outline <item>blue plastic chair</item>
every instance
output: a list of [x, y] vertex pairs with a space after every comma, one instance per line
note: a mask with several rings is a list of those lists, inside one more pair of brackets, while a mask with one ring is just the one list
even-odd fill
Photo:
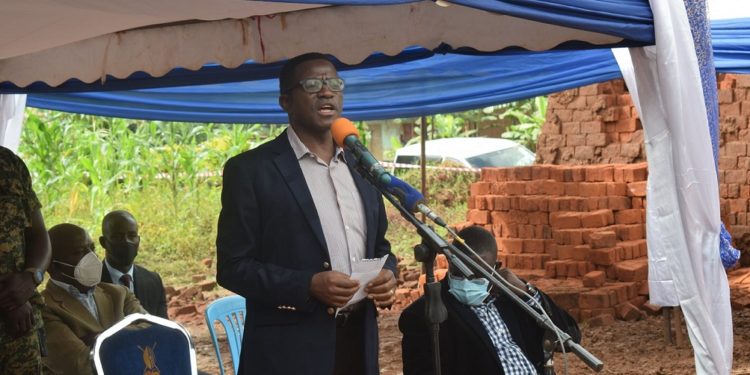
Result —
[[205, 318], [214, 347], [219, 365], [221, 375], [225, 375], [223, 363], [214, 322], [219, 321], [222, 325], [226, 333], [228, 346], [230, 350], [234, 372], [236, 374], [238, 370], [240, 357], [240, 353], [245, 322], [246, 308], [245, 300], [242, 296], [234, 295], [217, 299], [208, 306], [205, 311]]

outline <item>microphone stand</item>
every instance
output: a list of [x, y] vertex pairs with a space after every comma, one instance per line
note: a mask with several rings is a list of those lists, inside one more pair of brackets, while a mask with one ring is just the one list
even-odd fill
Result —
[[[568, 351], [575, 353], [587, 366], [598, 372], [603, 368], [603, 362], [580, 345], [574, 342], [568, 334], [556, 326], [548, 316], [541, 313], [529, 305], [511, 289], [507, 281], [495, 273], [494, 269], [484, 264], [479, 263], [444, 239], [425, 223], [417, 219], [414, 214], [405, 208], [398, 199], [385, 189], [358, 162], [356, 170], [367, 180], [395, 207], [400, 211], [401, 215], [415, 227], [425, 246], [430, 250], [425, 254], [415, 254], [415, 257], [429, 260], [425, 265], [427, 272], [431, 273], [435, 255], [438, 251], [445, 255], [449, 263], [467, 277], [471, 277], [476, 273], [487, 280], [524, 311], [531, 316], [539, 326], [555, 334], [559, 339], [558, 343]], [[439, 324], [446, 319], [447, 313], [440, 297], [439, 283], [435, 282], [433, 273], [431, 283], [437, 285], [425, 289], [426, 309], [425, 314], [432, 333], [436, 374], [440, 375], [439, 340]], [[435, 252], [431, 256], [430, 251]]]

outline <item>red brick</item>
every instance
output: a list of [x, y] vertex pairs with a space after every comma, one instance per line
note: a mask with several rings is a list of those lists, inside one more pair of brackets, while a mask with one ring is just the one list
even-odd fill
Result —
[[579, 245], [574, 247], [573, 258], [574, 260], [581, 261], [585, 261], [589, 259], [589, 253], [591, 249], [591, 247], [587, 245]]
[[588, 260], [597, 265], [613, 265], [618, 261], [617, 256], [617, 248], [604, 248], [600, 249], [592, 249], [589, 253], [589, 258]]
[[516, 238], [505, 238], [501, 240], [501, 250], [509, 254], [519, 254], [523, 252], [523, 240]]
[[565, 183], [549, 180], [545, 181], [544, 194], [549, 195], [556, 196], [565, 195]]
[[506, 196], [490, 196], [493, 201], [492, 206], [494, 211], [495, 210], [502, 211], [506, 211], [510, 209], [510, 201], [508, 197]]
[[643, 311], [650, 315], [658, 315], [661, 311], [662, 307], [657, 305], [652, 304], [648, 301], [641, 306], [641, 307]]
[[490, 192], [490, 188], [491, 184], [488, 182], [476, 182], [472, 184], [471, 185], [470, 190], [470, 194], [473, 196], [484, 195], [488, 195]]
[[564, 186], [564, 194], [561, 195], [570, 196], [578, 196], [580, 195], [579, 184], [581, 183], [575, 182], [567, 182], [563, 184]]
[[550, 179], [550, 170], [551, 168], [549, 166], [535, 165], [533, 167], [532, 165], [531, 176], [532, 180], [546, 180]]
[[565, 145], [569, 147], [583, 146], [586, 145], [586, 135], [584, 134], [568, 134], [565, 136], [566, 140]]
[[617, 316], [619, 319], [627, 321], [633, 321], [638, 320], [642, 317], [641, 312], [637, 307], [633, 305], [628, 302], [626, 302], [616, 306]]
[[513, 180], [520, 181], [526, 181], [531, 179], [531, 166], [523, 166], [521, 167], [515, 167], [510, 169], [510, 175]]
[[475, 198], [475, 208], [479, 210], [488, 210], [492, 209], [488, 206], [487, 197], [488, 196], [478, 196], [476, 197]]
[[545, 243], [543, 239], [523, 239], [523, 253], [545, 253]]
[[624, 241], [617, 243], [617, 246], [623, 249], [626, 255], [620, 258], [626, 260], [637, 258], [641, 257], [640, 242], [646, 240], [637, 240], [633, 241]]
[[582, 213], [580, 217], [581, 221], [581, 226], [585, 228], [594, 228], [603, 227], [614, 223], [614, 217], [612, 211], [607, 209], [584, 213]]
[[607, 291], [599, 290], [592, 290], [592, 291], [580, 293], [579, 298], [579, 303], [580, 308], [585, 309], [589, 309], [606, 308], [611, 306], [609, 293]]
[[526, 183], [522, 181], [510, 181], [506, 183], [505, 184], [505, 191], [504, 193], [508, 195], [524, 195], [526, 192]]
[[618, 120], [615, 124], [616, 130], [618, 132], [633, 132], [639, 128], [639, 120], [634, 118], [630, 118], [626, 119], [622, 119]]
[[725, 170], [724, 173], [724, 177], [723, 182], [728, 184], [735, 183], [741, 184], [745, 184], [747, 179], [747, 170]]
[[586, 134], [592, 135], [596, 133], [604, 133], [604, 123], [601, 121], [587, 121], [581, 123], [580, 128], [581, 133]]
[[646, 259], [637, 259], [635, 260], [630, 260], [621, 262], [615, 265], [617, 279], [621, 281], [642, 281], [647, 280], [648, 274], [648, 264]]
[[581, 214], [576, 212], [554, 212], [550, 214], [550, 222], [551, 226], [555, 229], [575, 229], [581, 227]]
[[645, 238], [645, 232], [643, 224], [631, 224], [629, 225], [617, 225], [615, 228], [619, 239], [623, 241], [636, 240]]
[[601, 271], [593, 271], [584, 275], [583, 280], [583, 287], [596, 288], [602, 286], [606, 280], [605, 273]]
[[631, 205], [633, 209], [644, 209], [645, 207], [645, 198], [639, 197], [635, 197], [631, 198]]
[[607, 189], [607, 183], [589, 182], [584, 182], [579, 184], [579, 194], [584, 197], [601, 196], [606, 196], [607, 192], [606, 187]]
[[563, 167], [555, 166], [551, 166], [549, 171], [550, 175], [550, 179], [552, 179], [556, 181], [557, 182], [565, 182], [564, 174], [564, 170], [565, 171]]
[[644, 209], [631, 209], [629, 210], [622, 210], [614, 212], [615, 218], [615, 222], [618, 224], [635, 224], [643, 222], [643, 217]]
[[723, 156], [719, 158], [719, 168], [720, 170], [724, 170], [737, 169], [738, 165], [738, 158], [733, 156]]
[[574, 254], [576, 246], [570, 245], [556, 245], [556, 258], [560, 260], [568, 260], [573, 259]]
[[589, 234], [588, 238], [588, 242], [592, 249], [602, 248], [610, 248], [615, 246], [617, 242], [617, 234], [613, 231], [597, 231]]
[[571, 180], [566, 179], [566, 183], [571, 181], [576, 182], [580, 182], [585, 181], [585, 171], [584, 167], [574, 166], [569, 168], [571, 175]]
[[545, 278], [555, 278], [556, 276], [556, 266], [555, 261], [550, 261], [546, 263], [544, 267], [545, 271]]
[[631, 182], [646, 181], [648, 174], [647, 163], [639, 163], [635, 164], [627, 165], [622, 167], [623, 175], [623, 182]]
[[472, 222], [476, 224], [485, 224], [490, 223], [490, 216], [489, 211], [479, 210], [474, 209], [469, 211], [467, 215], [467, 220]]
[[647, 196], [646, 195], [646, 181], [642, 181], [640, 182], [636, 182], [628, 183], [628, 196], [643, 197]]
[[575, 229], [567, 229], [565, 230], [553, 230], [553, 237], [555, 241], [558, 245], [583, 245], [583, 234], [581, 230]]
[[627, 209], [631, 208], [631, 198], [620, 196], [609, 196], [607, 207], [613, 210], [618, 210]]

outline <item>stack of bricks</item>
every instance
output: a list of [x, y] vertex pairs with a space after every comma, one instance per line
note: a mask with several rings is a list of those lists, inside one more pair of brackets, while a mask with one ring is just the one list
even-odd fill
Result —
[[718, 97], [720, 108], [720, 131], [719, 168], [720, 196], [722, 200], [722, 218], [729, 227], [734, 237], [739, 238], [750, 232], [750, 221], [748, 217], [748, 199], [750, 199], [750, 187], [748, 178], [750, 169], [750, 153], [748, 149], [748, 141], [750, 134], [748, 127], [748, 119], [750, 115], [750, 76], [723, 74], [718, 76]]
[[614, 80], [556, 93], [549, 96], [547, 118], [537, 142], [537, 163], [562, 165], [601, 164], [614, 163], [619, 164], [641, 162], [645, 161], [645, 149], [643, 143], [643, 130], [635, 108], [624, 84], [623, 80]]
[[[603, 314], [625, 319], [640, 317], [639, 307], [646, 303], [648, 273], [646, 253], [645, 226], [645, 204], [647, 167], [645, 163], [631, 164], [583, 166], [540, 165], [512, 168], [483, 169], [481, 179], [472, 185], [467, 218], [469, 224], [482, 225], [493, 232], [497, 240], [500, 260], [522, 277], [544, 283], [547, 287], [546, 291], [575, 317], [583, 320]], [[556, 280], [562, 280], [565, 287], [555, 289]]]

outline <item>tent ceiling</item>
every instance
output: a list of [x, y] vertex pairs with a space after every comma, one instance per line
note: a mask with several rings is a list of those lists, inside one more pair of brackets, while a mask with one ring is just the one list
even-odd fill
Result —
[[[209, 63], [217, 63], [226, 67], [236, 67], [248, 60], [274, 62], [305, 52], [316, 51], [333, 54], [344, 63], [357, 64], [376, 51], [394, 56], [409, 46], [419, 45], [432, 50], [444, 43], [456, 47], [470, 47], [480, 51], [497, 51], [513, 45], [536, 51], [547, 50], [567, 41], [581, 41], [595, 45], [612, 45], [624, 40], [619, 37], [523, 19], [454, 4], [444, 8], [430, 1], [384, 6], [337, 6], [258, 17], [243, 17], [250, 11], [233, 0], [223, 0], [238, 10], [234, 15], [245, 18], [229, 20], [201, 21], [143, 28], [109, 33], [103, 28], [92, 28], [100, 35], [82, 39], [82, 34], [76, 37], [77, 41], [44, 49], [37, 37], [36, 52], [19, 55], [19, 50], [7, 52], [10, 48], [2, 47], [0, 56], [15, 56], [0, 60], [0, 82], [9, 81], [22, 88], [38, 80], [55, 87], [72, 78], [87, 82], [104, 80], [108, 75], [122, 79], [140, 70], [158, 78], [176, 67], [196, 70]], [[240, 2], [270, 13], [274, 6], [286, 6], [288, 10], [301, 9], [299, 4]], [[141, 20], [139, 24], [130, 19], [130, 27], [143, 25], [147, 16], [136, 12], [140, 7], [133, 6], [133, 20]], [[183, 13], [170, 19], [176, 21], [201, 14], [198, 9], [193, 15]], [[202, 18], [219, 17], [226, 14], [214, 12], [203, 13]], [[43, 28], [43, 34], [49, 34], [59, 27]], [[112, 30], [127, 28], [123, 20], [119, 26], [113, 26]], [[0, 43], [9, 43], [8, 38], [3, 36]], [[58, 26], [63, 29], [70, 26], [67, 22]], [[154, 17], [161, 12], [151, 9]], [[173, 4], [176, 9], [186, 6]], [[206, 2], [215, 8], [215, 2]], [[164, 17], [159, 21], [171, 21]], [[198, 4], [201, 0], [190, 0]]]
[[213, 20], [246, 18], [253, 16], [274, 14], [326, 6], [321, 4], [306, 4], [237, 0], [112, 0], [105, 1], [85, 0], [38, 0], [34, 1], [20, 0], [3, 0], [0, 15], [0, 24], [2, 28], [0, 35], [0, 59], [15, 57], [107, 34], [148, 26], [195, 20], [209, 21]]

